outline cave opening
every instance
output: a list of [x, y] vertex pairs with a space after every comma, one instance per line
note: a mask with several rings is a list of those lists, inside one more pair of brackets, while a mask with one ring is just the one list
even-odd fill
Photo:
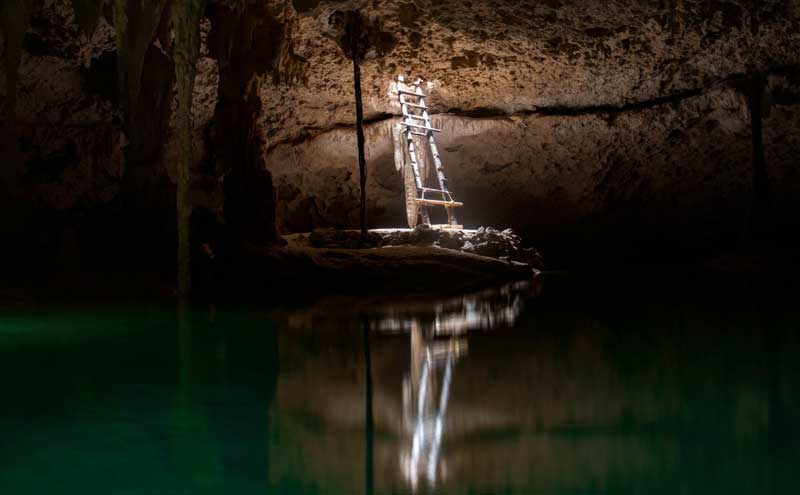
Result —
[[8, 378], [0, 422], [0, 493], [414, 493], [756, 493], [793, 490], [800, 453], [800, 396], [798, 282], [800, 243], [800, 6], [797, 1], [602, 0], [21, 0], [0, 2], [0, 373]]

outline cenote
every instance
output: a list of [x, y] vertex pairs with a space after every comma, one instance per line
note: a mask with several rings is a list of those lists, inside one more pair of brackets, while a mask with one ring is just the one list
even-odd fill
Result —
[[800, 440], [796, 419], [800, 413], [799, 312], [793, 301], [745, 281], [710, 282], [701, 276], [664, 277], [660, 289], [641, 290], [642, 277], [627, 279], [624, 288], [554, 274], [489, 289], [437, 299], [411, 297], [375, 299], [364, 305], [346, 296], [322, 298], [311, 305], [224, 307], [200, 305], [182, 309], [159, 303], [140, 304], [11, 306], [0, 319], [0, 368], [4, 377], [4, 400], [0, 418], [0, 480], [4, 493], [273, 493], [277, 494], [354, 493], [787, 493], [795, 489]]
[[295, 495], [784, 494], [798, 492], [800, 457], [800, 67], [800, 0], [0, 0], [0, 495]]

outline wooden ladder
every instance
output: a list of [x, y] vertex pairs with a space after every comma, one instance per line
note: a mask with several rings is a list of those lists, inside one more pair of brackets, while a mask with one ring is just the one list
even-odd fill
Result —
[[[425, 97], [420, 86], [421, 80], [409, 85], [405, 83], [403, 76], [398, 76], [397, 87], [399, 100], [402, 111], [406, 148], [413, 173], [416, 190], [413, 200], [417, 207], [416, 214], [409, 214], [409, 226], [413, 227], [416, 223], [416, 219], [411, 219], [418, 214], [426, 225], [432, 224], [426, 206], [441, 206], [445, 208], [448, 220], [447, 227], [457, 229], [464, 228], [458, 224], [453, 208], [464, 206], [463, 203], [455, 201], [449, 189], [445, 173], [434, 137], [433, 133], [442, 131], [433, 127], [425, 101]], [[436, 170], [439, 188], [426, 187], [421, 176], [414, 140], [414, 136], [420, 136], [425, 138]], [[407, 196], [412, 191], [406, 190]]]

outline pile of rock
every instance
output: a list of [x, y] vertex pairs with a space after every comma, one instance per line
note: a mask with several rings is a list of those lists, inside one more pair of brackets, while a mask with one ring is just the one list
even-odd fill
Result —
[[[537, 267], [542, 267], [542, 258], [534, 248], [523, 247], [521, 238], [512, 229], [498, 230], [491, 227], [481, 227], [473, 233], [468, 231], [463, 233], [464, 243], [458, 249], [465, 252], [507, 260], [522, 262]], [[440, 244], [443, 248], [449, 246]]]
[[531, 264], [538, 264], [531, 261], [541, 262], [539, 254], [532, 248], [523, 248], [520, 237], [512, 229], [498, 230], [491, 227], [481, 227], [473, 234], [469, 233], [465, 233], [465, 241], [460, 249], [465, 252], [473, 252], [479, 255], [525, 262]]
[[410, 230], [371, 231], [363, 238], [358, 231], [350, 230], [319, 229], [312, 232], [309, 237], [309, 242], [312, 246], [321, 248], [354, 249], [389, 246], [412, 245], [435, 246], [503, 260], [524, 263], [537, 268], [542, 266], [542, 258], [534, 248], [523, 248], [521, 238], [510, 229], [498, 230], [491, 227], [481, 227], [475, 231], [467, 230], [446, 230], [432, 229], [427, 225], [420, 225]]
[[542, 258], [535, 249], [522, 247], [522, 242], [520, 237], [510, 229], [498, 230], [491, 227], [481, 227], [475, 231], [452, 230], [434, 230], [426, 225], [420, 225], [409, 231], [392, 231], [383, 235], [383, 245], [402, 245], [406, 244], [421, 245], [434, 245], [444, 248], [457, 250], [472, 254], [525, 263], [535, 267], [542, 267]]
[[316, 229], [309, 234], [309, 240], [310, 245], [320, 248], [353, 249], [380, 247], [383, 243], [383, 237], [379, 234], [371, 231], [367, 233], [366, 237], [362, 237], [360, 231], [354, 230], [337, 230], [330, 227], [325, 229]]

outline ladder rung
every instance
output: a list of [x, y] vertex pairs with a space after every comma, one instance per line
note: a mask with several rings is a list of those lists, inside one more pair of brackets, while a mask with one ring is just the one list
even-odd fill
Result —
[[422, 105], [406, 102], [402, 102], [403, 105], [406, 105], [410, 107], [426, 109], [429, 108], [424, 105]]
[[419, 204], [434, 205], [438, 205], [448, 207], [459, 207], [463, 206], [463, 203], [454, 201], [433, 200], [427, 199], [422, 199], [418, 198], [414, 200]]
[[406, 113], [402, 113], [404, 117], [408, 117], [419, 120], [423, 120], [424, 122], [425, 118], [424, 117]]
[[424, 94], [412, 92], [410, 91], [399, 89], [398, 88], [398, 93], [401, 94], [405, 94], [414, 96], [422, 98], [426, 97], [425, 96]]
[[438, 189], [430, 188], [429, 188], [424, 187], [420, 189], [423, 191], [428, 192], [442, 193], [449, 194], [451, 193], [448, 191]]
[[403, 125], [411, 127], [425, 129], [431, 131], [437, 132], [441, 132], [441, 130], [439, 129], [434, 128], [421, 125], [406, 123], [404, 121]]
[[427, 137], [428, 135], [429, 134], [419, 132], [411, 131], [411, 134], [420, 136]]

